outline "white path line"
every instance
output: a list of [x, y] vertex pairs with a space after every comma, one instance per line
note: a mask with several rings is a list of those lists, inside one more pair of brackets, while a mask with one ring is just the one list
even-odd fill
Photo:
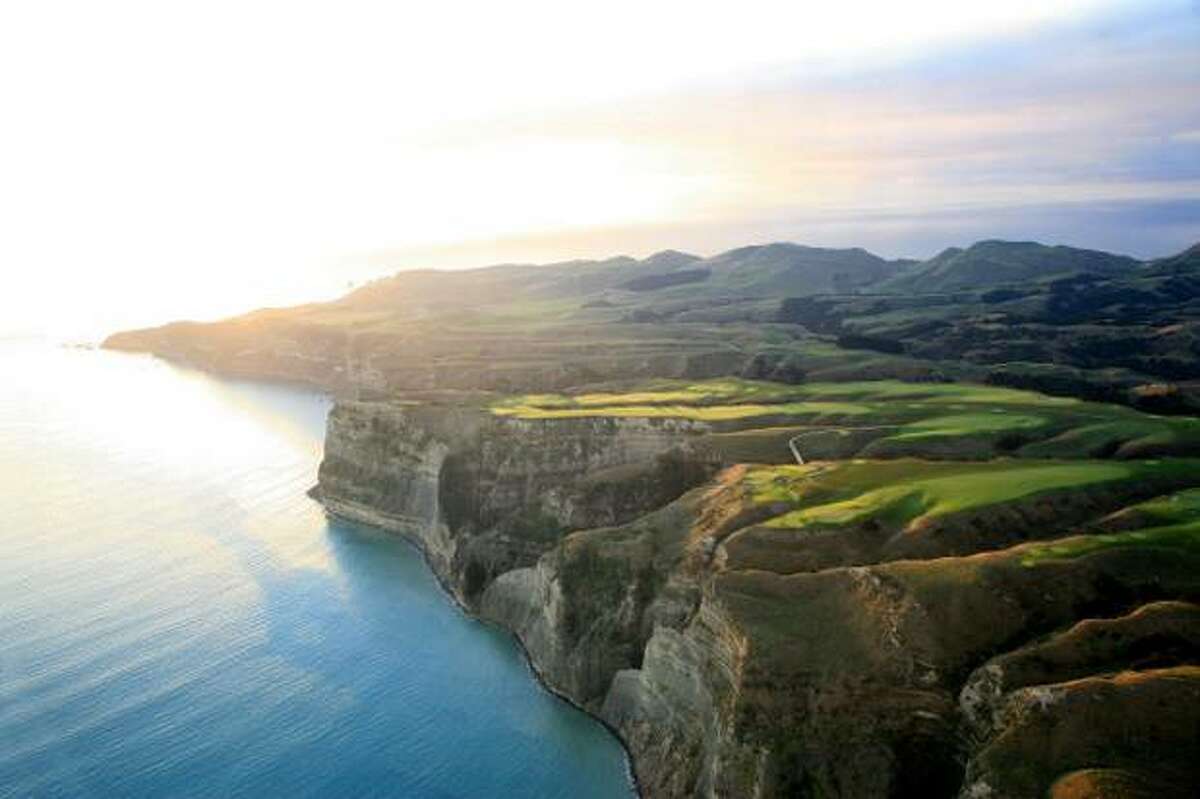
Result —
[[787, 443], [798, 464], [804, 466], [805, 462], [795, 443], [802, 433], [789, 439]]

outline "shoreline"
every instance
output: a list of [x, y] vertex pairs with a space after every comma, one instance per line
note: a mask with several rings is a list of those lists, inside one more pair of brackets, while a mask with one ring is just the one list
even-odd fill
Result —
[[501, 624], [484, 618], [467, 606], [434, 564], [423, 541], [398, 522], [389, 524], [387, 515], [376, 511], [371, 512], [372, 518], [356, 517], [351, 509], [347, 507], [342, 511], [334, 509], [322, 496], [319, 485], [315, 485], [305, 493], [320, 505], [328, 517], [375, 529], [398, 538], [414, 548], [421, 556], [427, 567], [444, 593], [465, 616], [477, 622], [503, 631], [516, 645], [535, 680], [543, 690], [587, 716], [606, 729], [620, 745], [625, 754], [628, 780], [636, 799], [645, 799], [634, 765], [635, 761], [633, 752], [619, 730], [602, 718], [589, 710], [552, 685], [538, 667], [528, 649], [517, 633]]
[[274, 375], [201, 362], [188, 357], [149, 349], [132, 349], [108, 346], [107, 340], [87, 348], [92, 351], [103, 352], [155, 359], [175, 368], [207, 375], [218, 379], [236, 382], [262, 383], [306, 391], [327, 397], [333, 400], [340, 399], [347, 387], [297, 376]]

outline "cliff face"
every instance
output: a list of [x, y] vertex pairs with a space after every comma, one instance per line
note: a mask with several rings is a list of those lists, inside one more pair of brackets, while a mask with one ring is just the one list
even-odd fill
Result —
[[[440, 577], [469, 609], [514, 631], [548, 684], [616, 728], [628, 745], [647, 797], [951, 797], [1132, 796], [1120, 786], [1154, 783], [1157, 796], [1185, 796], [1200, 783], [1200, 771], [1189, 758], [1196, 745], [1196, 663], [1200, 658], [1200, 552], [1170, 527], [1166, 545], [1141, 546], [1154, 513], [1110, 512], [1127, 499], [1114, 488], [1111, 503], [1084, 492], [1072, 514], [1040, 514], [1047, 494], [939, 517], [939, 536], [920, 526], [899, 531], [872, 520], [834, 530], [789, 531], [762, 525], [787, 509], [754, 466], [720, 468], [705, 451], [711, 432], [704, 423], [675, 419], [607, 418], [515, 419], [463, 407], [340, 402], [331, 414], [317, 495], [334, 512], [408, 534], [421, 542]], [[865, 558], [848, 548], [841, 560], [818, 557], [833, 534], [845, 538], [866, 535], [922, 544]], [[749, 535], [778, 553], [746, 561], [745, 542]], [[1027, 522], [1015, 539], [983, 533], [1010, 528], [1018, 519]], [[1100, 547], [1080, 530], [1113, 530]], [[838, 464], [814, 467], [837, 485]], [[1153, 489], [1173, 491], [1184, 474]], [[807, 491], [828, 500], [810, 479]]]
[[748, 784], [740, 771], [732, 780], [724, 772], [730, 762], [756, 761], [735, 738], [733, 720], [746, 650], [744, 637], [711, 589], [704, 570], [707, 544], [694, 534], [697, 514], [721, 492], [704, 487], [693, 490], [666, 507], [625, 525], [575, 533], [541, 558], [535, 566], [500, 575], [481, 596], [480, 614], [509, 628], [520, 637], [546, 681], [617, 729], [632, 751], [640, 783], [648, 796], [744, 795]]
[[428, 423], [436, 419], [419, 415], [400, 406], [378, 403], [337, 403], [328, 418], [324, 458], [319, 469], [318, 495], [322, 502], [335, 513], [415, 537], [440, 575], [448, 575], [458, 547], [441, 517], [439, 492], [440, 476], [457, 420], [466, 431], [479, 423], [471, 414], [460, 414], [446, 420], [446, 429]]
[[650, 795], [713, 794], [721, 782], [721, 754], [731, 746], [731, 713], [743, 652], [741, 639], [718, 603], [706, 597], [698, 564], [705, 560], [704, 544], [691, 540], [692, 521], [709, 490], [687, 490], [709, 478], [716, 467], [695, 445], [708, 426], [687, 420], [587, 419], [544, 421], [500, 418], [470, 410], [342, 401], [331, 411], [317, 495], [336, 514], [406, 534], [420, 542], [445, 585], [469, 608], [517, 633], [547, 683], [618, 729], [636, 756], [638, 777]]
[[325, 456], [320, 468], [318, 492], [322, 501], [334, 512], [408, 534], [422, 543], [443, 579], [461, 600], [474, 607], [482, 591], [500, 574], [532, 565], [568, 531], [621, 523], [664, 503], [708, 477], [714, 469], [691, 444], [707, 427], [687, 420], [597, 419], [546, 421], [501, 418], [471, 408], [419, 406], [370, 402], [339, 402], [329, 416]]

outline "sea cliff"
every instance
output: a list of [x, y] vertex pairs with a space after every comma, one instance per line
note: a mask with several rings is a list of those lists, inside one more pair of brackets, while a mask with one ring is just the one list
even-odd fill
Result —
[[114, 334], [105, 347], [157, 355], [222, 374], [304, 382], [349, 397], [333, 408], [316, 494], [332, 512], [404, 533], [419, 543], [442, 581], [466, 608], [518, 634], [546, 683], [615, 727], [627, 743], [647, 796], [952, 797], [1200, 796], [1198, 679], [1200, 634], [1188, 619], [1200, 597], [1200, 425], [1197, 415], [1197, 249], [1154, 263], [1032, 243], [989, 241], [920, 262], [886, 262], [860, 250], [835, 251], [781, 244], [740, 248], [705, 260], [682, 254], [454, 272], [408, 271], [363, 287], [336, 301]]
[[[677, 568], [689, 553], [686, 547], [696, 487], [710, 478], [720, 464], [700, 445], [709, 425], [681, 419], [622, 419], [532, 420], [499, 418], [480, 410], [377, 402], [339, 402], [329, 416], [325, 456], [315, 494], [334, 514], [398, 532], [419, 543], [446, 588], [470, 611], [510, 629], [521, 640], [536, 670], [551, 688], [605, 721], [622, 736], [634, 755], [638, 780], [652, 796], [715, 792], [719, 752], [725, 744], [743, 644], [718, 604], [706, 598], [698, 570]], [[646, 517], [659, 526], [650, 539], [645, 534]]]
[[[1161, 523], [1136, 503], [1200, 483], [1196, 463], [1151, 461], [1119, 466], [1090, 461], [1071, 474], [1075, 490], [1047, 490], [1062, 462], [956, 464], [906, 460], [830, 462], [809, 467], [731, 464], [718, 423], [666, 415], [521, 418], [457, 403], [339, 402], [331, 412], [317, 495], [331, 512], [404, 533], [420, 544], [445, 585], [467, 609], [514, 632], [547, 685], [609, 724], [626, 742], [645, 796], [1032, 797], [1153, 779], [1161, 796], [1186, 796], [1198, 777], [1184, 753], [1197, 742], [1200, 636], [1194, 622], [1200, 590], [1200, 553], [1189, 541], [1150, 545]], [[969, 507], [934, 514], [900, 499], [846, 521], [778, 524], [795, 507], [812, 514], [858, 481], [872, 490], [928, 473], [933, 488], [965, 471], [989, 469], [996, 484], [1011, 485], [1042, 469], [1030, 490], [1009, 489]], [[1165, 694], [1188, 700], [1159, 706]]]

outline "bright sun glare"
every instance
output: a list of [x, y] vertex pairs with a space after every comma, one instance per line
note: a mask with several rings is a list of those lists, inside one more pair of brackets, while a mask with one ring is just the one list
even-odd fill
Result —
[[[829, 144], [858, 139], [857, 108], [812, 115], [821, 98], [787, 104], [791, 134], [780, 140], [743, 123], [713, 121], [748, 91], [809, 75], [841, 75], [979, 38], [1015, 35], [1116, 4], [1083, 0], [1029, 5], [946, 2], [747, 3], [710, 9], [683, 2], [578, 5], [546, 2], [440, 4], [223, 2], [190, 5], [122, 0], [109, 4], [66, 2], [8, 4], [0, 14], [0, 79], [9, 122], [0, 133], [0, 208], [8, 227], [1, 255], [11, 276], [3, 320], [9, 328], [51, 328], [93, 335], [124, 325], [227, 314], [251, 307], [330, 296], [380, 267], [354, 263], [355, 254], [482, 242], [539, 233], [718, 220], [794, 206], [855, 205], [869, 179], [882, 174]], [[805, 152], [822, 155], [819, 166], [792, 163]], [[599, 255], [623, 250], [617, 238]]]

